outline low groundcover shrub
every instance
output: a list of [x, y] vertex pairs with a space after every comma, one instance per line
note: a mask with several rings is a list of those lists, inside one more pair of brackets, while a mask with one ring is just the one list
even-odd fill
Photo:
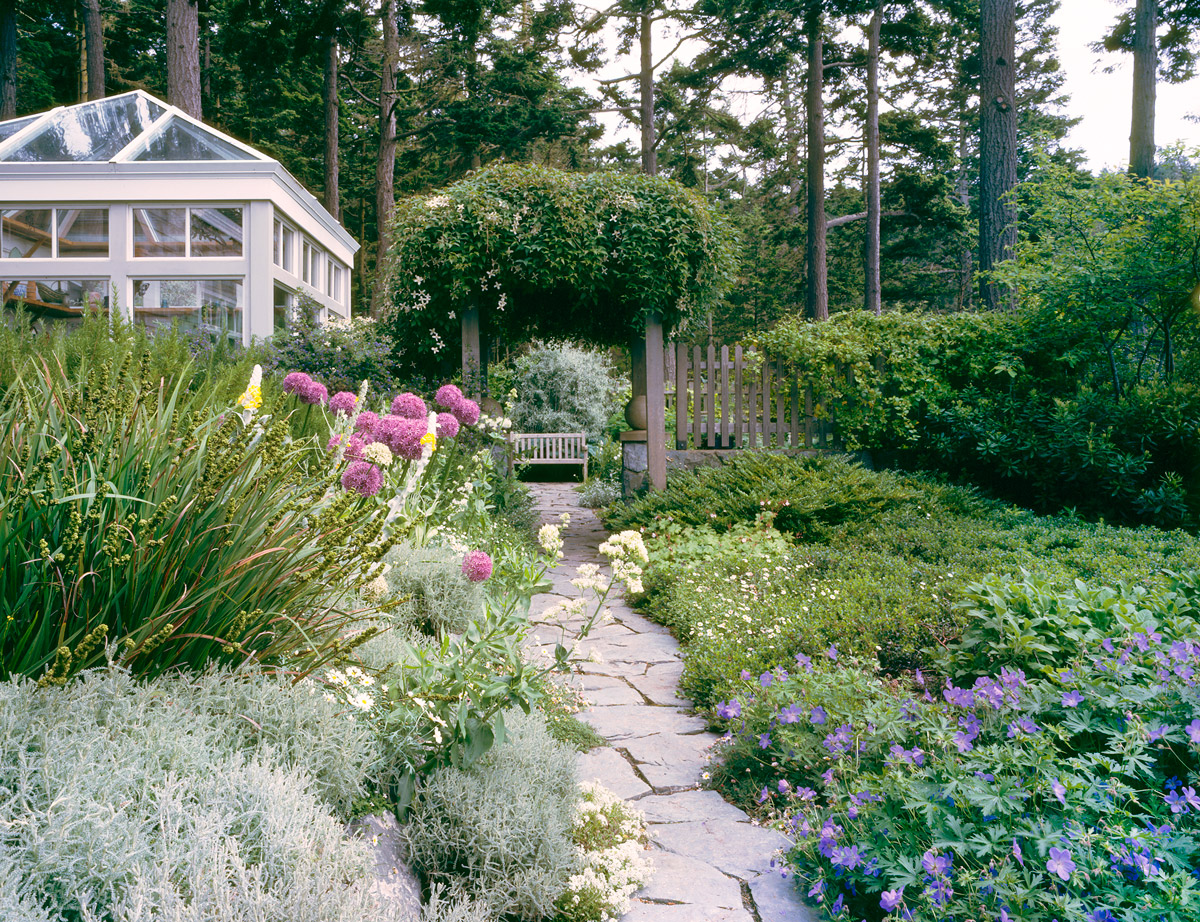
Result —
[[[790, 667], [745, 677], [740, 695], [717, 705], [731, 730], [724, 780], [750, 774], [763, 784], [756, 800], [775, 813], [797, 839], [788, 859], [802, 888], [831, 918], [936, 920], [963, 919], [1081, 922], [1194, 919], [1200, 910], [1200, 697], [1195, 684], [1200, 661], [1200, 582], [1183, 575], [1161, 590], [1076, 587], [1058, 592], [1059, 609], [1089, 618], [1045, 619], [1024, 629], [1033, 635], [1023, 652], [1011, 643], [996, 672], [979, 673], [976, 643], [951, 648], [941, 665], [947, 678], [938, 683], [918, 672], [910, 681], [885, 679], [865, 660], [849, 660], [833, 647], [814, 660], [800, 655]], [[973, 587], [974, 619], [985, 633], [1014, 640], [1008, 605], [1035, 591], [1018, 581], [1011, 586]], [[1055, 636], [1066, 633], [1075, 641], [1050, 652]]]

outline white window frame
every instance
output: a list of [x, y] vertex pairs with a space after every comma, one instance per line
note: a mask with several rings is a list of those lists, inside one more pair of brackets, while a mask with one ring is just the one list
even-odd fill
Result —
[[[241, 260], [246, 258], [248, 248], [246, 239], [249, 207], [248, 202], [161, 203], [157, 202], [147, 203], [130, 204], [129, 236], [127, 242], [127, 250], [129, 257], [135, 264], [150, 263], [162, 260], [199, 260], [205, 263], [218, 260]], [[237, 255], [207, 256], [196, 256], [192, 254], [192, 211], [197, 210], [233, 209], [238, 208], [242, 213], [241, 228], [241, 253]], [[136, 256], [136, 234], [137, 214], [138, 210], [173, 210], [183, 209], [185, 213], [184, 230], [184, 253], [180, 255], [154, 256]]]
[[[112, 230], [112, 205], [105, 203], [71, 204], [54, 203], [50, 204], [0, 203], [0, 213], [11, 210], [23, 210], [27, 211], [46, 210], [51, 211], [50, 232], [51, 255], [36, 257], [21, 257], [14, 260], [0, 256], [7, 263], [19, 264], [27, 259], [63, 259], [89, 261], [105, 261], [112, 258], [114, 244]], [[58, 212], [73, 210], [104, 210], [108, 215], [108, 253], [104, 255], [59, 257], [59, 249]]]

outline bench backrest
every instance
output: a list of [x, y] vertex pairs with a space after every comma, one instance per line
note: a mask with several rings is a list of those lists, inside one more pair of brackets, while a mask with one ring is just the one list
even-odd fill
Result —
[[587, 437], [585, 433], [514, 433], [512, 437], [517, 458], [524, 463], [541, 464], [587, 464]]

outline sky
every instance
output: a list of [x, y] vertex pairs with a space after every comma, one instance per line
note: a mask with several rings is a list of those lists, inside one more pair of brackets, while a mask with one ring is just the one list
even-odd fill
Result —
[[[1055, 21], [1059, 28], [1059, 57], [1066, 79], [1064, 90], [1071, 98], [1066, 107], [1068, 113], [1083, 119], [1067, 139], [1068, 146], [1084, 150], [1091, 169], [1124, 168], [1128, 160], [1132, 89], [1132, 66], [1128, 56], [1095, 53], [1088, 46], [1102, 38], [1123, 5], [1106, 0], [1063, 0]], [[1158, 84], [1156, 115], [1156, 143], [1160, 148], [1182, 140], [1186, 146], [1200, 148], [1200, 124], [1186, 120], [1187, 115], [1200, 116], [1200, 77], [1178, 85]], [[1112, 74], [1104, 74], [1103, 67], [1118, 65]]]

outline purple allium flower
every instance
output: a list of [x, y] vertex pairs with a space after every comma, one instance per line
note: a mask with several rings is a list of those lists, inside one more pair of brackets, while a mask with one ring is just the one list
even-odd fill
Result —
[[1062, 881], [1068, 881], [1076, 868], [1070, 850], [1050, 847], [1050, 857], [1047, 863], [1047, 871], [1058, 876]]
[[810, 722], [815, 725], [822, 725], [826, 723], [827, 719], [827, 712], [820, 706], [816, 706], [812, 708], [810, 715]]
[[374, 496], [380, 489], [383, 482], [382, 473], [378, 467], [365, 461], [359, 460], [352, 462], [342, 476], [341, 483], [345, 489], [354, 491], [364, 496]]
[[492, 575], [493, 565], [491, 558], [486, 552], [479, 550], [473, 550], [465, 555], [461, 567], [463, 575], [472, 583], [484, 582]]
[[460, 428], [460, 424], [457, 418], [453, 415], [449, 413], [437, 413], [437, 438], [452, 438], [458, 434]]
[[326, 405], [329, 400], [329, 394], [326, 386], [310, 378], [308, 382], [303, 382], [295, 389], [295, 394], [301, 402], [310, 405]]
[[353, 393], [346, 391], [335, 393], [329, 400], [329, 408], [336, 413], [342, 413], [349, 415], [355, 409], [357, 402], [357, 396]]
[[416, 394], [409, 392], [398, 394], [393, 400], [390, 407], [392, 415], [414, 419], [425, 419], [428, 412], [424, 400]]
[[1084, 698], [1082, 694], [1077, 690], [1062, 693], [1062, 706], [1067, 707], [1074, 708], [1083, 702]]
[[727, 719], [735, 719], [741, 715], [741, 707], [740, 703], [736, 698], [728, 702], [723, 701], [719, 702], [716, 708], [716, 712], [719, 717]]
[[439, 388], [435, 394], [435, 399], [436, 403], [452, 411], [459, 403], [465, 399], [463, 394], [459, 388], [452, 384], [446, 384]]
[[1185, 729], [1189, 739], [1193, 744], [1200, 745], [1200, 719], [1196, 719], [1187, 725]]
[[451, 408], [451, 412], [463, 426], [473, 426], [478, 422], [480, 415], [480, 409], [478, 404], [474, 401], [469, 399], [463, 398], [457, 405]]
[[364, 411], [359, 413], [354, 422], [354, 427], [355, 431], [369, 438], [373, 438], [375, 430], [381, 418], [377, 414], [371, 411]]
[[886, 891], [881, 894], [880, 906], [886, 913], [890, 913], [897, 908], [903, 899], [904, 888], [902, 887], [896, 890]]
[[420, 458], [422, 453], [421, 438], [427, 433], [427, 425], [425, 421], [388, 415], [380, 419], [374, 430], [375, 440], [386, 444], [396, 456], [410, 461]]
[[313, 379], [307, 373], [301, 372], [291, 372], [285, 376], [282, 389], [285, 394], [289, 394], [298, 393], [303, 386], [312, 383]]

